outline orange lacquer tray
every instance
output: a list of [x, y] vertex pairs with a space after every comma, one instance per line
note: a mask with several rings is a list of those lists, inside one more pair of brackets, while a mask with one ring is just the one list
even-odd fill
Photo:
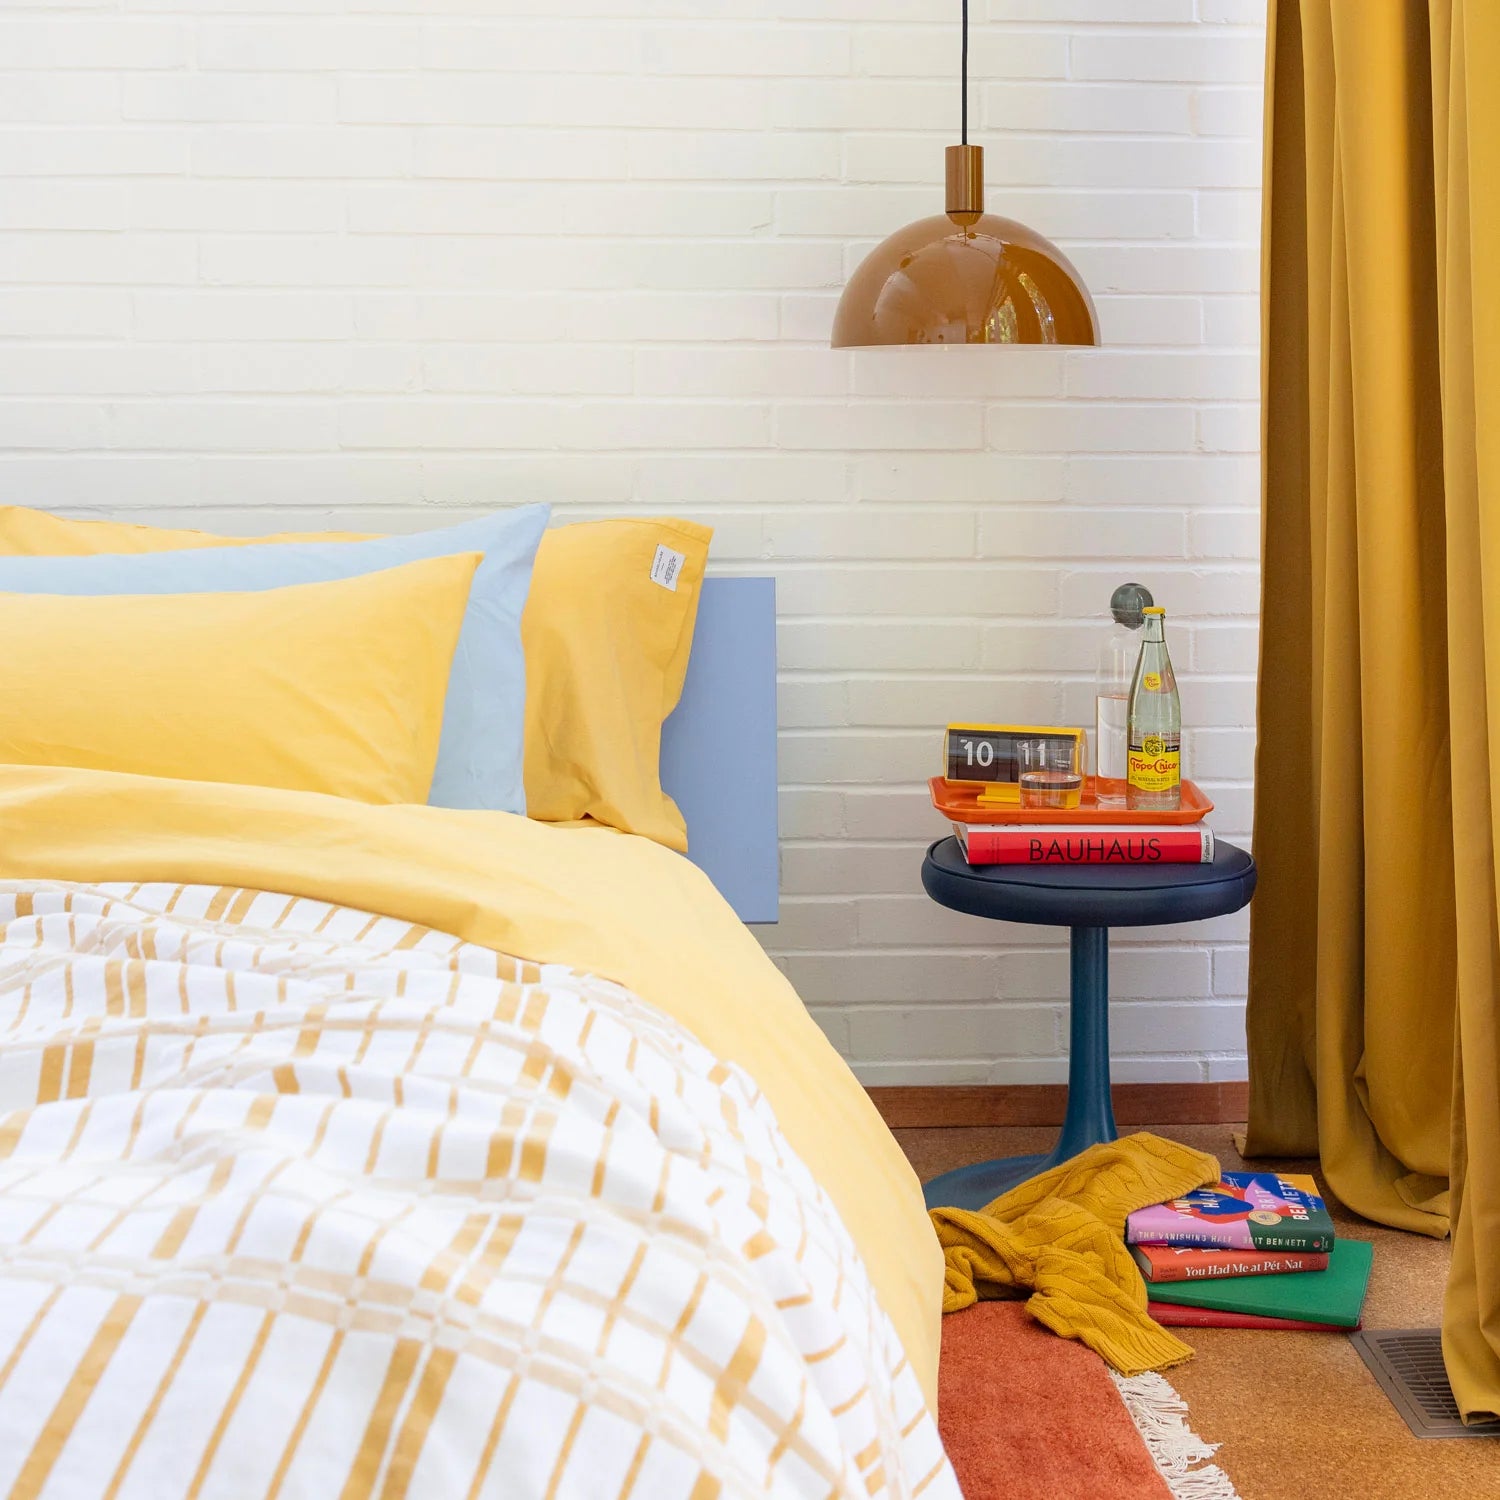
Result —
[[942, 776], [933, 776], [929, 782], [932, 803], [939, 812], [953, 820], [969, 824], [1152, 825], [1182, 825], [1200, 822], [1214, 807], [1194, 782], [1184, 779], [1181, 785], [1181, 806], [1174, 811], [1131, 810], [1124, 808], [1099, 808], [1095, 803], [1094, 777], [1086, 777], [1078, 808], [1070, 809], [1025, 808], [1016, 804], [983, 803], [979, 801], [980, 786], [947, 782]]

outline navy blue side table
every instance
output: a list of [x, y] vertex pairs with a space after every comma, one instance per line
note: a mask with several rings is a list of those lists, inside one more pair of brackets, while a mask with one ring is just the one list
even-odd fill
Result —
[[926, 1205], [978, 1209], [1009, 1188], [1099, 1143], [1117, 1139], [1110, 1092], [1108, 1026], [1108, 928], [1201, 920], [1240, 909], [1252, 899], [1257, 871], [1249, 853], [1220, 841], [1210, 864], [969, 866], [955, 838], [949, 837], [930, 846], [921, 871], [924, 889], [937, 903], [961, 912], [1002, 920], [1071, 928], [1069, 1091], [1064, 1123], [1052, 1153], [980, 1162], [945, 1173], [925, 1185]]

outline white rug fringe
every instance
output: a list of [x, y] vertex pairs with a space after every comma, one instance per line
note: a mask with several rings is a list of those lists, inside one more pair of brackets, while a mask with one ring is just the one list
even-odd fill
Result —
[[1126, 1378], [1110, 1370], [1110, 1375], [1156, 1466], [1175, 1500], [1241, 1500], [1225, 1471], [1214, 1465], [1195, 1467], [1213, 1456], [1218, 1445], [1204, 1442], [1187, 1425], [1187, 1404], [1162, 1375], [1152, 1372]]

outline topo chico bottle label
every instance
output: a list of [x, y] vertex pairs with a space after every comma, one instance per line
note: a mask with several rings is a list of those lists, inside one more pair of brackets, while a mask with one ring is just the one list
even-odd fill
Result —
[[1180, 734], [1169, 732], [1132, 737], [1127, 754], [1127, 784], [1141, 792], [1153, 793], [1170, 792], [1180, 785]]

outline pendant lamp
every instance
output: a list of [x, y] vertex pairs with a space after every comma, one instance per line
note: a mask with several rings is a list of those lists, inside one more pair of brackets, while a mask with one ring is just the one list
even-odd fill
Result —
[[962, 1], [962, 144], [946, 147], [946, 212], [906, 225], [877, 246], [853, 273], [840, 300], [833, 323], [832, 347], [961, 343], [1095, 345], [1100, 341], [1094, 303], [1077, 270], [1052, 242], [1019, 222], [983, 212], [983, 147], [968, 144], [968, 2]]

